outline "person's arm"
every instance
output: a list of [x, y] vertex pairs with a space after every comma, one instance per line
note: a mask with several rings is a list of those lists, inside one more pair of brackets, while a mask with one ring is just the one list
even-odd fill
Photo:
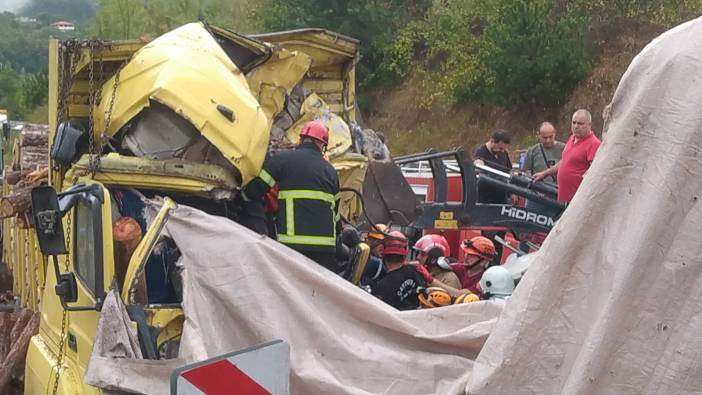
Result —
[[474, 150], [473, 153], [474, 165], [483, 165], [484, 167], [486, 158], [481, 154], [481, 150], [483, 146], [480, 146], [480, 147]]
[[340, 211], [340, 205], [341, 201], [340, 188], [338, 177], [338, 175], [335, 170], [332, 169], [332, 175], [334, 179], [335, 187], [335, 202], [333, 211], [334, 215], [334, 221], [336, 229], [337, 234], [341, 234], [342, 227]]
[[256, 200], [261, 198], [278, 182], [277, 180], [280, 176], [281, 169], [280, 156], [267, 156], [261, 169], [258, 175], [243, 188], [242, 193], [245, 200]]
[[453, 297], [457, 297], [461, 295], [470, 293], [471, 292], [467, 289], [457, 289], [434, 278], [429, 284], [429, 286], [434, 287], [439, 287], [445, 290]]
[[538, 172], [533, 175], [533, 180], [536, 182], [540, 181], [550, 176], [555, 176], [558, 172], [559, 167], [561, 162], [560, 161], [553, 166], [541, 172]]
[[526, 153], [525, 158], [524, 165], [522, 171], [526, 172], [528, 174], [532, 174], [533, 172], [533, 154], [534, 150], [531, 148], [529, 148]]

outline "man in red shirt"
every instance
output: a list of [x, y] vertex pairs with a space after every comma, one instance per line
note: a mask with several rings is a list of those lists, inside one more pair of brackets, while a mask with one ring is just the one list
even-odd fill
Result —
[[562, 160], [547, 170], [534, 174], [534, 181], [540, 181], [549, 176], [557, 174], [558, 192], [558, 201], [568, 203], [572, 200], [586, 173], [590, 166], [601, 143], [591, 130], [592, 122], [591, 114], [586, 110], [580, 109], [573, 114], [571, 127], [572, 133], [565, 146], [562, 156]]

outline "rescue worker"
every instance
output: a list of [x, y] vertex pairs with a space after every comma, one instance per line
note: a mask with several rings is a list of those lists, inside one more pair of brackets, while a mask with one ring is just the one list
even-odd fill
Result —
[[423, 265], [408, 265], [406, 260], [408, 253], [408, 245], [406, 237], [400, 231], [393, 231], [386, 236], [382, 252], [384, 265], [387, 272], [384, 276], [370, 283], [370, 290], [373, 295], [399, 310], [409, 310], [416, 309], [419, 305], [418, 288], [427, 286], [434, 280]]
[[483, 236], [476, 236], [469, 240], [462, 241], [461, 247], [465, 254], [463, 263], [455, 263], [451, 265], [455, 273], [459, 278], [461, 282], [462, 288], [469, 290], [473, 294], [480, 294], [478, 286], [480, 280], [487, 266], [496, 254], [495, 247], [491, 240]]
[[415, 244], [413, 249], [418, 252], [418, 262], [426, 266], [432, 276], [437, 280], [455, 289], [461, 289], [461, 283], [458, 277], [453, 271], [448, 260], [450, 253], [450, 246], [444, 236], [437, 234], [429, 234], [420, 238]]
[[360, 286], [368, 285], [371, 281], [379, 279], [383, 275], [385, 274], [385, 270], [382, 259], [383, 243], [387, 230], [387, 226], [383, 224], [377, 224], [368, 231], [365, 238], [365, 242], [370, 246], [370, 256], [360, 281]]
[[480, 280], [480, 287], [483, 299], [487, 299], [491, 300], [498, 299], [509, 299], [515, 288], [513, 277], [507, 269], [501, 266], [492, 266], [484, 272]]
[[331, 164], [327, 162], [323, 156], [329, 141], [329, 133], [327, 128], [322, 122], [312, 121], [304, 125], [301, 132], [299, 145], [294, 150], [284, 151], [267, 158], [258, 176], [244, 188], [244, 198], [250, 200], [261, 199], [265, 193], [277, 184], [279, 189], [276, 222], [276, 237], [278, 241], [310, 258], [328, 269], [338, 273], [340, 268], [335, 258], [337, 241], [336, 234], [340, 231], [338, 211], [339, 183], [337, 174]]
[[383, 242], [385, 238], [385, 235], [388, 229], [385, 224], [375, 224], [367, 233], [365, 239], [371, 250], [371, 256], [382, 257]]

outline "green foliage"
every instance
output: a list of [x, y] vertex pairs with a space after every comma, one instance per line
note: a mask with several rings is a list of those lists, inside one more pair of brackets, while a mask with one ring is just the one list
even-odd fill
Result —
[[21, 73], [14, 70], [10, 67], [4, 67], [0, 69], [0, 97], [0, 108], [7, 109], [13, 119], [21, 119], [27, 114], [36, 108], [46, 103], [48, 84], [48, 79], [46, 73]]
[[[47, 44], [49, 36], [61, 38], [96, 36], [105, 39], [131, 39], [143, 36], [154, 37], [185, 23], [200, 19], [245, 33], [262, 32], [311, 27], [321, 27], [360, 39], [360, 61], [357, 67], [360, 95], [372, 86], [381, 87], [394, 84], [414, 75], [419, 76], [427, 88], [425, 102], [441, 96], [451, 103], [470, 101], [514, 107], [558, 106], [587, 74], [596, 59], [598, 45], [625, 30], [650, 25], [668, 28], [702, 14], [702, 1], [691, 0], [332, 0], [31, 0], [19, 13], [38, 20], [34, 23], [22, 23], [11, 13], [0, 13], [0, 102], [0, 108], [7, 108], [15, 114], [38, 117], [46, 101]], [[76, 32], [59, 32], [48, 25], [57, 20], [67, 20], [77, 23]]]
[[591, 64], [585, 43], [588, 21], [586, 17], [571, 13], [557, 12], [553, 0], [503, 0], [497, 1], [475, 0], [458, 0], [449, 2], [435, 1], [423, 22], [406, 27], [393, 44], [391, 70], [403, 78], [412, 67], [408, 58], [413, 53], [422, 56], [421, 69], [436, 81], [431, 92], [434, 96], [445, 96], [452, 102], [477, 100], [484, 103], [515, 106], [536, 105], [553, 106], [560, 102], [588, 72]]
[[487, 28], [483, 36], [481, 51], [477, 58], [489, 77], [480, 81], [477, 89], [484, 101], [500, 105], [527, 106], [541, 105], [549, 107], [560, 105], [581, 79], [586, 76], [592, 65], [585, 38], [589, 21], [587, 17], [570, 14], [558, 15], [554, 13], [552, 0], [511, 0], [504, 2], [496, 21]]
[[81, 32], [62, 32], [40, 23], [27, 23], [19, 22], [13, 13], [0, 13], [0, 48], [0, 66], [10, 66], [16, 71], [33, 73], [46, 70], [48, 59], [48, 43], [49, 37], [70, 38]]
[[144, 36], [152, 37], [160, 35], [186, 23], [204, 20], [210, 23], [242, 31], [249, 28], [242, 15], [246, 1], [208, 0], [97, 0], [98, 11], [95, 20], [94, 32], [97, 37], [108, 39], [132, 39]]
[[69, 21], [80, 24], [92, 18], [95, 13], [95, 5], [93, 0], [32, 0], [22, 8], [19, 13], [20, 15], [38, 19], [43, 26], [61, 20]]
[[668, 28], [697, 17], [702, 13], [702, 3], [698, 0], [570, 0], [568, 4], [568, 9], [590, 16], [595, 23], [594, 28], [612, 28], [611, 24], [617, 25], [637, 23], [646, 24], [656, 24]]
[[361, 85], [393, 82], [398, 75], [394, 70], [395, 67], [407, 67], [388, 65], [392, 58], [391, 54], [398, 31], [412, 21], [421, 19], [431, 4], [430, 0], [339, 0], [335, 1], [317, 0], [264, 0], [250, 4], [249, 17], [259, 22], [256, 28], [260, 31], [284, 30], [308, 27], [326, 28], [359, 39], [361, 43], [361, 52], [358, 70]]

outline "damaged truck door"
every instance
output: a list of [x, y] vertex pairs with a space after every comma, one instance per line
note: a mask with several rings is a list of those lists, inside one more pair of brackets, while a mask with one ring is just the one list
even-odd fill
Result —
[[[147, 257], [152, 253], [169, 213], [176, 203], [166, 197], [161, 209], [151, 222], [145, 234], [133, 252], [127, 268], [124, 284], [115, 284], [115, 256], [112, 225], [114, 218], [109, 190], [100, 183], [83, 179], [78, 184], [58, 194], [52, 186], [37, 187], [32, 192], [32, 204], [35, 228], [42, 253], [48, 257], [54, 274], [47, 275], [46, 286], [42, 299], [44, 317], [40, 333], [32, 339], [28, 352], [28, 366], [41, 366], [46, 361], [59, 361], [46, 369], [27, 369], [25, 386], [29, 393], [47, 393], [57, 379], [63, 393], [74, 393], [77, 388], [92, 388], [83, 384], [82, 380], [93, 346], [100, 310], [108, 288], [113, 284], [123, 288], [124, 299], [138, 284], [139, 273], [143, 272]], [[179, 335], [182, 319], [179, 306], [157, 313], [149, 313], [140, 305], [127, 306], [131, 317], [137, 324], [141, 347], [146, 357], [157, 359], [157, 347], [175, 339], [170, 335], [177, 327]], [[160, 338], [165, 340], [154, 344], [145, 340], [150, 338], [148, 329], [155, 321], [164, 322]], [[56, 366], [62, 366], [60, 372], [56, 373]], [[149, 317], [148, 327], [145, 317]]]
[[[50, 257], [54, 274], [47, 272], [46, 283], [42, 298], [42, 319], [40, 333], [32, 338], [27, 355], [27, 365], [36, 367], [25, 372], [25, 390], [29, 393], [44, 393], [57, 381], [63, 393], [74, 393], [76, 387], [83, 387], [81, 378], [91, 352], [100, 310], [105, 296], [105, 290], [114, 274], [110, 193], [100, 183], [89, 180], [85, 180], [57, 194], [52, 186], [36, 187], [32, 192], [32, 200], [35, 228], [42, 252]], [[39, 369], [45, 361], [58, 361], [48, 369]], [[63, 366], [58, 373], [57, 366]]]

